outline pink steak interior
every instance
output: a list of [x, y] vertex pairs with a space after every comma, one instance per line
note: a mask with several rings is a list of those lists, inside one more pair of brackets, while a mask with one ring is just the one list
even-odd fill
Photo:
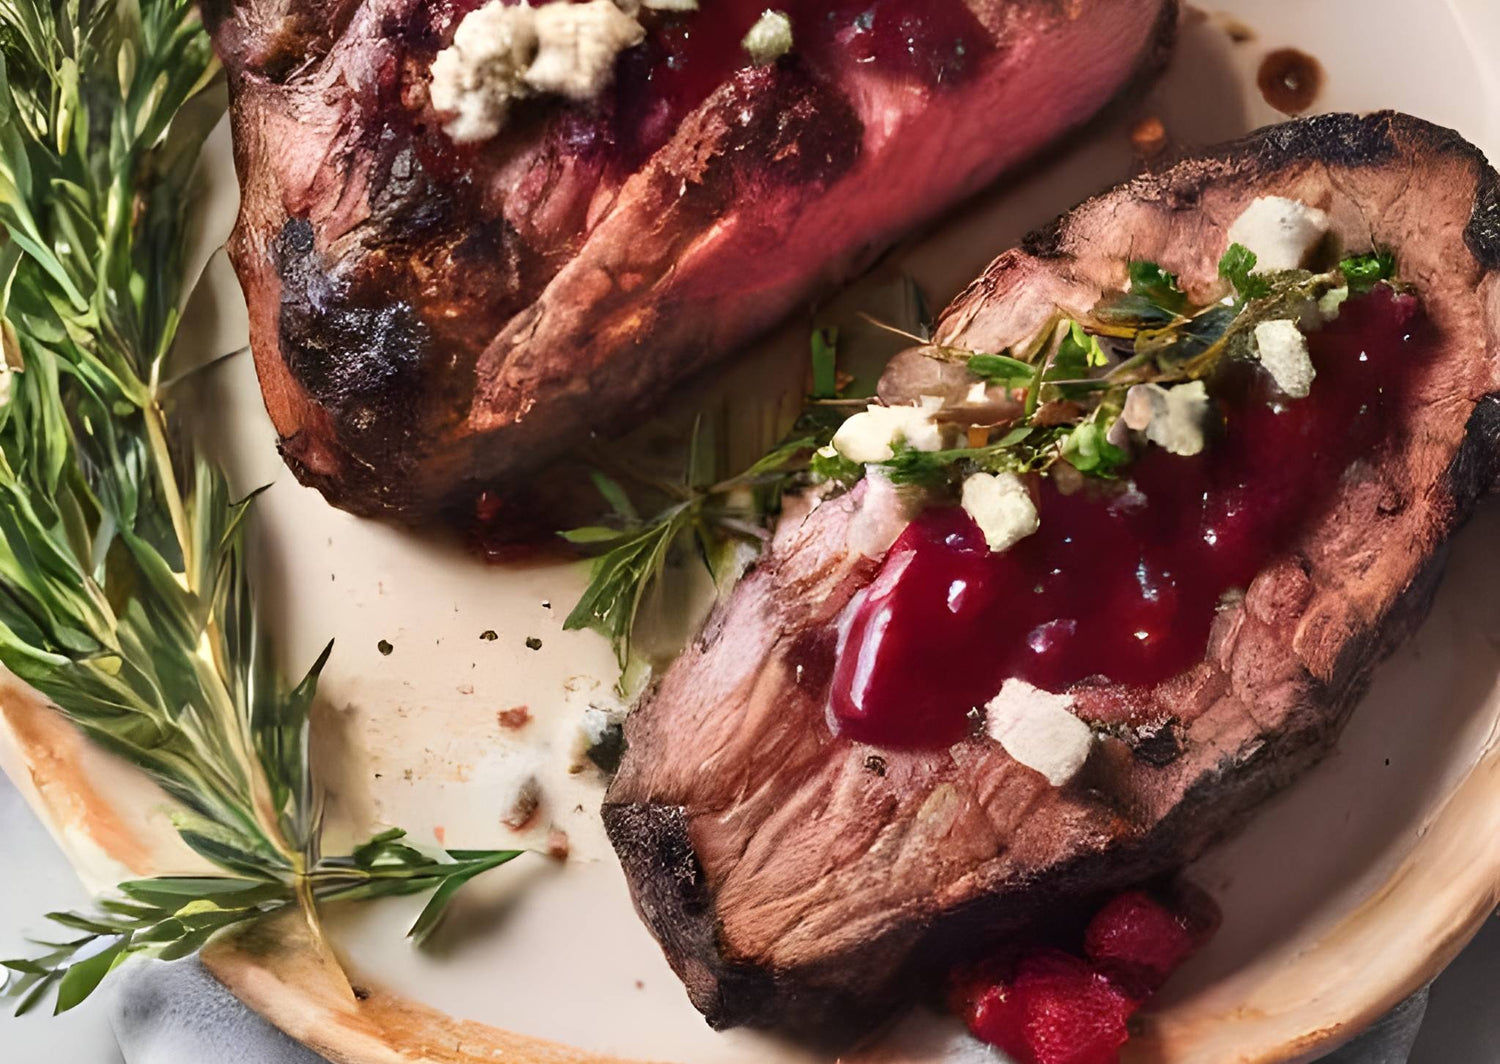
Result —
[[1310, 397], [1286, 401], [1259, 367], [1241, 363], [1227, 367], [1209, 385], [1224, 414], [1224, 432], [1200, 455], [1186, 459], [1149, 446], [1123, 474], [1129, 481], [1063, 495], [1049, 477], [1034, 478], [1041, 529], [1005, 553], [992, 554], [966, 512], [954, 507], [930, 508], [901, 534], [855, 614], [840, 651], [833, 682], [832, 710], [841, 732], [857, 740], [895, 748], [946, 747], [968, 734], [970, 710], [985, 703], [1011, 677], [1057, 693], [1085, 680], [1151, 686], [1190, 668], [1205, 652], [1214, 613], [1225, 592], [1242, 587], [1324, 507], [1345, 469], [1399, 432], [1399, 397], [1429, 349], [1416, 300], [1384, 286], [1346, 304], [1339, 319], [1309, 337], [1317, 375]]

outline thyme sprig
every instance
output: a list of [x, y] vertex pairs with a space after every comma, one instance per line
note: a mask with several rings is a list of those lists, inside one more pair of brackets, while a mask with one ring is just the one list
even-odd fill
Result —
[[295, 906], [318, 934], [317, 905], [330, 900], [435, 891], [413, 935], [426, 936], [461, 883], [516, 856], [516, 851], [423, 853], [388, 832], [343, 858], [321, 853], [322, 799], [308, 757], [308, 715], [329, 647], [295, 686], [282, 683], [256, 611], [247, 572], [244, 531], [252, 500], [233, 500], [222, 473], [194, 454], [174, 422], [167, 370], [184, 294], [184, 210], [195, 165], [216, 107], [190, 108], [217, 77], [217, 65], [191, 0], [0, 0], [0, 534], [0, 662], [42, 694], [91, 739], [148, 773], [177, 804], [172, 819], [183, 840], [223, 875], [131, 881], [89, 913], [54, 913], [53, 923], [80, 934], [44, 944], [36, 957], [8, 962], [4, 991], [24, 1012], [56, 989], [58, 1012], [78, 1004], [129, 955], [187, 956], [221, 928]]
[[1106, 297], [1080, 320], [1058, 313], [1033, 341], [999, 354], [942, 348], [938, 357], [964, 362], [975, 379], [1023, 393], [1021, 417], [996, 429], [1000, 437], [977, 446], [926, 452], [898, 445], [891, 459], [880, 464], [896, 482], [937, 484], [954, 481], [974, 472], [1045, 472], [1061, 461], [1083, 475], [1114, 477], [1130, 461], [1130, 453], [1108, 440], [1108, 430], [1122, 411], [1129, 388], [1139, 384], [1175, 385], [1208, 378], [1228, 359], [1253, 357], [1252, 338], [1257, 325], [1274, 319], [1319, 320], [1334, 316], [1343, 301], [1395, 276], [1395, 259], [1384, 250], [1348, 257], [1329, 269], [1255, 273], [1256, 254], [1236, 243], [1223, 255], [1218, 269], [1231, 291], [1222, 300], [1195, 307], [1172, 274], [1151, 262], [1130, 262], [1128, 289]]
[[[910, 341], [931, 358], [963, 364], [975, 379], [1019, 396], [1021, 415], [1006, 425], [982, 426], [989, 438], [958, 448], [922, 452], [897, 440], [891, 458], [877, 464], [891, 481], [940, 487], [976, 472], [1046, 472], [1063, 463], [1078, 475], [1116, 477], [1132, 457], [1109, 437], [1131, 387], [1141, 384], [1176, 385], [1210, 377], [1225, 359], [1251, 357], [1254, 327], [1268, 320], [1331, 317], [1343, 301], [1395, 276], [1395, 259], [1384, 250], [1345, 258], [1330, 269], [1256, 273], [1256, 255], [1238, 243], [1227, 250], [1218, 267], [1229, 292], [1221, 300], [1196, 306], [1172, 274], [1153, 261], [1130, 262], [1126, 289], [1107, 296], [1087, 314], [1075, 319], [1059, 310], [1033, 338], [1004, 352], [980, 352], [934, 342], [930, 326], [902, 329], [869, 318], [872, 323]], [[778, 511], [780, 494], [800, 484], [829, 482], [848, 488], [865, 475], [866, 468], [827, 447], [840, 423], [869, 401], [844, 399], [837, 391], [836, 335], [825, 331], [812, 335], [813, 387], [799, 430], [744, 474], [712, 485], [692, 487], [690, 475], [674, 490], [671, 504], [652, 518], [642, 519], [618, 483], [601, 477], [597, 482], [614, 509], [613, 523], [563, 533], [571, 542], [594, 553], [590, 583], [565, 626], [594, 629], [610, 638], [625, 670], [641, 606], [663, 577], [671, 554], [691, 538], [718, 579], [725, 544], [760, 542]], [[771, 488], [762, 500], [747, 507], [742, 488]]]

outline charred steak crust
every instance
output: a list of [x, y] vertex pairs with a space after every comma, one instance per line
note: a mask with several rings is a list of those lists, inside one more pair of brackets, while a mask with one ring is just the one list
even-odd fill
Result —
[[[833, 741], [822, 716], [827, 681], [800, 688], [787, 645], [827, 626], [868, 576], [843, 559], [845, 530], [858, 498], [825, 502], [804, 519], [784, 521], [771, 550], [627, 723], [628, 751], [602, 812], [640, 911], [710, 1024], [780, 1025], [826, 1038], [852, 1037], [878, 1024], [896, 1002], [933, 990], [946, 968], [1069, 903], [1176, 869], [1241, 824], [1259, 802], [1326, 755], [1380, 660], [1415, 629], [1428, 609], [1442, 569], [1447, 542], [1500, 472], [1500, 180], [1479, 152], [1451, 131], [1397, 114], [1323, 116], [1271, 128], [1100, 195], [1027, 238], [1021, 250], [1005, 254], [942, 315], [939, 338], [976, 349], [1001, 350], [1057, 305], [1081, 311], [1122, 279], [1127, 256], [1156, 258], [1201, 293], [1210, 291], [1226, 228], [1250, 197], [1280, 193], [1322, 202], [1351, 248], [1393, 243], [1404, 278], [1417, 288], [1441, 335], [1436, 367], [1415, 389], [1406, 446], [1351, 469], [1328, 516], [1253, 582], [1242, 606], [1222, 616], [1201, 667], [1152, 691], [1143, 713], [1137, 693], [1127, 700], [1137, 745], [1106, 739], [1083, 779], [1057, 791], [977, 738], [941, 756], [882, 752], [881, 774], [858, 771], [869, 751]], [[1119, 723], [1120, 706], [1106, 687], [1078, 709], [1092, 720]]]
[[774, 66], [739, 70], [678, 124], [665, 144], [638, 160], [626, 144], [608, 98], [592, 109], [542, 101], [517, 109], [499, 139], [479, 145], [452, 145], [428, 100], [429, 65], [451, 36], [458, 5], [397, 0], [206, 0], [203, 13], [228, 73], [243, 204], [229, 250], [250, 305], [252, 346], [265, 400], [287, 461], [298, 477], [349, 511], [416, 521], [432, 518], [485, 490], [520, 491], [526, 475], [595, 434], [622, 428], [656, 403], [673, 384], [711, 364], [810, 296], [845, 278], [903, 233], [1098, 112], [1122, 87], [1160, 68], [1175, 25], [1176, 0], [953, 0], [989, 39], [952, 84], [924, 88], [873, 67], [814, 68], [795, 51]]

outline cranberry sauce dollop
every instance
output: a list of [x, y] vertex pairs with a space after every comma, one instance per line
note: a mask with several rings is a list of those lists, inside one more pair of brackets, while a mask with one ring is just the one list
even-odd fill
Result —
[[891, 548], [874, 582], [852, 608], [833, 677], [831, 712], [840, 733], [890, 748], [942, 748], [966, 736], [971, 714], [1012, 677], [1056, 693], [1085, 680], [1153, 686], [1201, 660], [1221, 596], [1246, 584], [1325, 507], [1347, 467], [1399, 432], [1400, 398], [1431, 346], [1416, 298], [1383, 287], [1345, 304], [1340, 318], [1308, 337], [1317, 375], [1310, 397], [1290, 401], [1279, 394], [1263, 369], [1248, 362], [1225, 366], [1209, 387], [1224, 416], [1224, 430], [1202, 454], [1187, 459], [1149, 445], [1126, 471], [1124, 483], [1094, 485], [1065, 496], [1050, 477], [1034, 478], [1040, 530], [1005, 553], [991, 554], [973, 520], [959, 507], [931, 508], [910, 524]]

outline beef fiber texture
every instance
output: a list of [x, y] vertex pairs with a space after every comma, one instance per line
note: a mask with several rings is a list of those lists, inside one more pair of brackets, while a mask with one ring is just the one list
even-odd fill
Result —
[[[418, 522], [472, 503], [481, 490], [510, 500], [545, 463], [644, 417], [674, 384], [710, 365], [808, 300], [855, 273], [898, 238], [1093, 116], [1125, 87], [1159, 70], [1175, 31], [1177, 0], [911, 0], [917, 13], [938, 11], [962, 32], [962, 68], [912, 72], [794, 50], [773, 65], [741, 65], [657, 141], [641, 143], [643, 119], [613, 89], [581, 105], [541, 97], [517, 105], [499, 136], [480, 144], [455, 145], [429, 101], [430, 65], [474, 0], [205, 0], [205, 17], [228, 74], [242, 209], [229, 249], [249, 303], [254, 360], [285, 459], [300, 479], [351, 512]], [[642, 19], [714, 19], [714, 4], [691, 16], [642, 13]]]
[[1500, 414], [1500, 184], [1479, 152], [1454, 133], [1402, 115], [1329, 115], [1273, 127], [1096, 196], [1000, 257], [939, 318], [937, 343], [996, 352], [1034, 335], [1057, 311], [1082, 316], [1106, 293], [1124, 288], [1129, 259], [1158, 261], [1201, 303], [1223, 294], [1216, 269], [1230, 225], [1256, 196], [1289, 196], [1327, 211], [1335, 239], [1351, 254], [1379, 247], [1395, 251], [1399, 280], [1419, 295], [1438, 337], [1431, 362], [1402, 397], [1406, 428], [1398, 440], [1350, 466], [1325, 510], [1256, 576], [1240, 603], [1220, 610], [1203, 660], [1183, 674], [1145, 691], [1094, 684], [1073, 689], [1076, 714], [1108, 731], [1081, 776], [1058, 789], [981, 734], [939, 751], [881, 751], [832, 735], [826, 713], [840, 615], [879, 567], [848, 543], [864, 487], [784, 517], [771, 548], [627, 722], [628, 749], [603, 811], [638, 907], [698, 1007], [713, 1025], [780, 1025], [834, 1039], [854, 1037], [884, 1019], [897, 1002], [940, 987], [947, 969], [1079, 902], [1176, 870], [1239, 824], [1254, 807], [1328, 752], [1379, 662], [1423, 617], [1443, 564], [1445, 543], [1496, 480]]

